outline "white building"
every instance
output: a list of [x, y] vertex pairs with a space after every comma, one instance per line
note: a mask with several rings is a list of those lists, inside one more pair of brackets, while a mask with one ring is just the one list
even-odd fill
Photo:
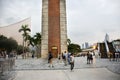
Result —
[[120, 52], [120, 40], [114, 40], [113, 42], [112, 40], [113, 47], [114, 47], [116, 52]]
[[9, 38], [11, 38], [15, 39], [18, 43], [20, 45], [22, 45], [23, 41], [22, 33], [19, 33], [19, 28], [20, 30], [21, 26], [27, 24], [30, 29], [31, 27], [31, 19], [29, 18], [27, 18], [23, 20], [13, 24], [7, 26], [1, 27], [0, 28], [0, 35], [3, 35]]
[[84, 42], [86, 43], [82, 44], [82, 49], [85, 49], [90, 47], [88, 42]]

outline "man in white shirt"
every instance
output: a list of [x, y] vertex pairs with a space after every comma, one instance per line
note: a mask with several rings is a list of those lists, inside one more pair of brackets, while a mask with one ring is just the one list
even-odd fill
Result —
[[63, 54], [64, 58], [64, 63], [66, 67], [67, 65], [67, 53], [66, 50]]

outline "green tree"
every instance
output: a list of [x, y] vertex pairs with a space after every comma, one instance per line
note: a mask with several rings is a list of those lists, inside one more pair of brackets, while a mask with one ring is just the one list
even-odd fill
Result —
[[41, 50], [41, 34], [40, 33], [36, 33], [34, 36], [34, 44], [36, 47], [37, 56], [38, 58], [41, 57], [41, 52], [40, 54]]
[[22, 33], [23, 39], [23, 52], [24, 54], [24, 49], [26, 46], [26, 41], [27, 43], [29, 33], [27, 32], [31, 32], [30, 28], [28, 28], [28, 25], [23, 25], [22, 25], [20, 30], [19, 28], [19, 32], [24, 32]]
[[68, 46], [69, 45], [71, 44], [71, 40], [69, 39], [67, 39]]
[[81, 48], [80, 45], [72, 43], [71, 42], [71, 41], [68, 37], [67, 41], [68, 47], [68, 51], [72, 53], [76, 54], [80, 52], [81, 52]]
[[6, 40], [8, 38], [4, 36], [5, 35], [0, 35], [0, 40]]
[[17, 50], [17, 54], [19, 55], [23, 53], [23, 46], [22, 45], [18, 45]]
[[34, 47], [35, 46], [34, 43], [34, 37], [31, 37], [29, 34], [28, 37], [28, 42], [29, 40], [28, 47], [30, 45]]
[[41, 49], [41, 45], [40, 47], [41, 43], [41, 34], [40, 33], [36, 33], [33, 37], [29, 36], [28, 35], [29, 45], [30, 45], [34, 47], [36, 47], [37, 57], [41, 57], [41, 53], [40, 55]]
[[41, 43], [41, 34], [40, 33], [36, 33], [36, 35], [34, 35], [34, 37], [35, 43], [34, 41], [35, 45], [40, 45]]
[[68, 45], [68, 51], [75, 54], [79, 53], [81, 51], [81, 47], [77, 44], [75, 44], [71, 43], [73, 44]]
[[8, 38], [2, 35], [0, 35], [0, 49], [7, 50], [8, 53], [12, 51], [12, 50], [16, 50], [18, 45], [18, 43], [16, 42], [17, 41], [12, 38]]

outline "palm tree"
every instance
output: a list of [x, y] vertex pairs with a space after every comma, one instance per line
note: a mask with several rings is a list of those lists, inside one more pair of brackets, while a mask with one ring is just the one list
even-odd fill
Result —
[[34, 39], [36, 40], [35, 43], [36, 41], [35, 45], [39, 44], [37, 45], [41, 44], [41, 34], [40, 33], [36, 33], [36, 35], [34, 35]]
[[28, 25], [22, 25], [20, 30], [19, 28], [19, 32], [23, 32], [22, 37], [23, 35], [23, 55], [25, 50], [24, 49], [24, 48], [26, 44], [26, 42], [28, 38], [28, 32], [32, 32], [31, 31], [28, 27]]
[[35, 46], [34, 43], [34, 37], [31, 37], [29, 34], [27, 39], [29, 40], [28, 47], [30, 45], [34, 47]]
[[40, 33], [36, 33], [36, 35], [34, 35], [34, 45], [36, 46], [37, 50], [36, 49], [37, 53], [37, 57], [40, 57], [41, 56], [40, 52], [41, 48], [40, 44], [41, 46], [41, 34]]
[[69, 45], [71, 44], [71, 40], [69, 39], [67, 39], [68, 46]]
[[33, 46], [31, 47], [36, 47], [37, 57], [40, 57], [41, 56], [40, 52], [41, 48], [40, 44], [41, 46], [41, 34], [40, 33], [36, 33], [33, 37], [29, 36], [28, 35], [29, 45]]

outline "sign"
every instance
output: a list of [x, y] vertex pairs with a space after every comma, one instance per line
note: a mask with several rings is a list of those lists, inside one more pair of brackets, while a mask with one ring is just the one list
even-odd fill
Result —
[[52, 46], [52, 49], [56, 49], [58, 48], [54, 46], [53, 48]]

